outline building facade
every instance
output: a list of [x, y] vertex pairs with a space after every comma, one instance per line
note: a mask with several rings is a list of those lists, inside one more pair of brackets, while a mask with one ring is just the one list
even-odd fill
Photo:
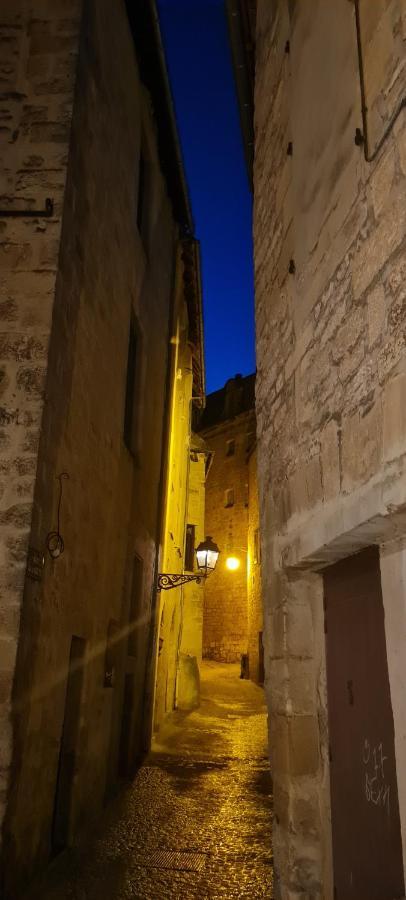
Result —
[[237, 375], [220, 390], [208, 395], [199, 430], [213, 456], [206, 486], [206, 533], [211, 534], [222, 552], [215, 571], [206, 581], [204, 595], [203, 628], [203, 654], [204, 658], [227, 662], [240, 662], [242, 656], [248, 656], [249, 676], [259, 681], [262, 668], [262, 607], [260, 561], [258, 501], [256, 476], [255, 417], [255, 375], [244, 377]]
[[40, 2], [4, 1], [0, 8], [2, 146], [0, 168], [1, 395], [0, 600], [0, 813], [2, 825], [2, 870], [0, 894], [15, 899], [21, 886], [96, 818], [119, 780], [129, 776], [148, 745], [152, 727], [158, 607], [155, 586], [161, 559], [162, 524], [171, 422], [168, 411], [174, 390], [173, 347], [178, 332], [187, 328], [189, 380], [202, 393], [199, 295], [193, 285], [198, 279], [198, 257], [154, 3], [130, 4], [90, 0], [44, 0]]
[[257, 374], [256, 399], [265, 628], [265, 662], [271, 736], [271, 760], [275, 796], [274, 845], [276, 898], [403, 898], [406, 855], [405, 704], [401, 686], [406, 679], [405, 548], [406, 518], [405, 322], [406, 142], [405, 101], [406, 76], [404, 4], [397, 0], [382, 3], [352, 2], [310, 3], [258, 0], [255, 36], [250, 29], [253, 3], [232, 0], [227, 4], [239, 28], [233, 57], [245, 65], [241, 45], [256, 41], [254, 202]]
[[[204, 405], [203, 335], [201, 290], [198, 246], [195, 241], [184, 241], [182, 247], [182, 290], [178, 293], [179, 307], [175, 312], [174, 321], [175, 327], [171, 344], [171, 385], [169, 442], [162, 525], [160, 566], [162, 573], [172, 575], [191, 574], [195, 569], [195, 548], [204, 537], [206, 453], [203, 443], [191, 431], [193, 418]], [[203, 594], [203, 583], [192, 582], [160, 591], [157, 613], [157, 644], [154, 713], [154, 730], [157, 731], [168, 713], [178, 706], [188, 708], [199, 704], [199, 683], [198, 666], [201, 659], [201, 629]]]

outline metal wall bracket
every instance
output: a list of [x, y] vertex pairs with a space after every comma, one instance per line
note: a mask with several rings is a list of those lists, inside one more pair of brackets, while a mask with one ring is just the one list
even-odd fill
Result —
[[198, 575], [176, 574], [164, 574], [162, 573], [158, 575], [157, 591], [168, 590], [177, 587], [186, 583], [194, 581], [199, 584], [204, 576]]
[[45, 208], [41, 210], [27, 209], [12, 209], [0, 210], [0, 218], [18, 218], [34, 218], [43, 217], [48, 218], [52, 216], [54, 211], [54, 201], [50, 198], [46, 198], [45, 203]]

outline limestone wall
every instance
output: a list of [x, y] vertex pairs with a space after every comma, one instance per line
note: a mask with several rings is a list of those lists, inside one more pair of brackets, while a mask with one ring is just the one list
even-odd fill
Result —
[[0, 8], [0, 209], [44, 209], [46, 197], [54, 201], [53, 215], [49, 218], [0, 218], [0, 299], [1, 321], [0, 348], [0, 595], [0, 823], [4, 815], [12, 750], [10, 706], [20, 621], [20, 616], [32, 513], [38, 449], [48, 363], [48, 349], [54, 304], [71, 123], [81, 10], [81, 2], [61, 0], [2, 0]]
[[[245, 413], [202, 432], [208, 447], [214, 454], [207, 481], [206, 500], [206, 533], [212, 536], [222, 551], [215, 571], [207, 580], [205, 587], [203, 624], [203, 657], [226, 662], [239, 662], [242, 654], [247, 652], [248, 619], [247, 615], [247, 579], [248, 485], [247, 449], [251, 441], [255, 426], [253, 413]], [[229, 571], [226, 567], [226, 559], [233, 555], [241, 562], [237, 571]], [[235, 441], [235, 453], [228, 455], [229, 441]], [[232, 505], [226, 506], [228, 499], [227, 494], [230, 490], [234, 492]]]
[[[157, 153], [156, 134], [149, 98], [139, 79], [132, 39], [123, 3], [87, 0], [83, 19], [59, 259], [33, 264], [34, 273], [13, 272], [7, 288], [7, 333], [9, 389], [8, 409], [15, 409], [12, 435], [3, 445], [10, 474], [6, 491], [15, 482], [12, 495], [3, 494], [4, 512], [8, 606], [1, 609], [15, 642], [7, 645], [9, 669], [13, 664], [31, 515], [33, 482], [39, 448], [30, 544], [46, 556], [41, 582], [26, 579], [14, 695], [14, 766], [4, 829], [5, 892], [14, 898], [17, 885], [49, 859], [70, 646], [73, 634], [85, 640], [84, 676], [70, 815], [69, 840], [94, 821], [121, 774], [129, 774], [143, 748], [145, 658], [148, 647], [157, 532], [169, 318], [177, 233]], [[37, 48], [36, 67], [61, 76], [47, 85], [52, 95], [49, 112], [36, 80], [29, 103], [33, 124], [25, 132], [35, 163], [36, 200], [53, 193], [57, 202], [55, 222], [13, 222], [13, 241], [24, 244], [26, 232], [47, 254], [47, 240], [59, 236], [64, 170], [55, 172], [58, 160], [68, 160], [67, 129], [71, 99], [66, 58], [58, 58], [57, 47], [72, 46], [71, 3], [54, 2], [30, 6], [18, 49], [21, 66], [32, 40]], [[130, 319], [136, 323], [137, 345], [134, 441], [130, 451], [123, 438]], [[149, 168], [148, 233], [137, 230], [138, 164], [141, 140]], [[54, 562], [44, 549], [47, 533], [56, 527], [59, 492], [58, 475], [64, 471], [70, 477], [64, 480], [60, 522], [66, 551]], [[39, 5], [51, 21], [36, 26]], [[52, 329], [48, 361], [45, 354], [54, 298]], [[12, 330], [21, 328], [26, 336], [18, 346]], [[106, 678], [106, 648], [113, 663]], [[45, 406], [39, 435], [40, 412], [45, 395]]]
[[247, 592], [248, 633], [247, 649], [249, 656], [249, 674], [251, 679], [257, 682], [263, 680], [260, 644], [263, 631], [262, 589], [261, 568], [261, 553], [257, 469], [257, 453], [255, 448], [250, 455], [247, 465], [249, 492], [248, 521]]
[[373, 543], [382, 543], [405, 530], [406, 489], [405, 366], [405, 228], [406, 122], [398, 101], [405, 91], [404, 41], [406, 24], [402, 3], [359, 3], [366, 94], [368, 145], [360, 143], [358, 130], [363, 133], [359, 65], [354, 4], [333, 0], [329, 3], [258, 2], [257, 45], [255, 199], [254, 223], [256, 286], [258, 462], [262, 535], [268, 700], [271, 714], [271, 755], [275, 789], [275, 825], [276, 897], [293, 898], [304, 892], [313, 898], [332, 898], [328, 752], [321, 575], [315, 574], [321, 566]]

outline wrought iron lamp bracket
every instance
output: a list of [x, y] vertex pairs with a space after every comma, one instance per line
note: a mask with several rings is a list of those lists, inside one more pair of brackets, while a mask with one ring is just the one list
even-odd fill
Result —
[[206, 576], [201, 574], [197, 575], [179, 574], [175, 574], [159, 573], [158, 578], [157, 591], [166, 590], [178, 587], [186, 583], [193, 582], [200, 583]]

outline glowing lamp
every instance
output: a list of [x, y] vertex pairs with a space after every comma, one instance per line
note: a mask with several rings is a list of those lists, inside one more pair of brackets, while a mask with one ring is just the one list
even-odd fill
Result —
[[237, 570], [240, 566], [240, 560], [236, 557], [231, 556], [227, 558], [226, 562], [226, 566], [228, 570], [233, 571]]
[[199, 544], [196, 550], [197, 563], [199, 571], [203, 577], [207, 577], [207, 575], [215, 569], [220, 551], [217, 545], [213, 541], [209, 535], [205, 540]]
[[157, 591], [168, 590], [192, 582], [200, 583], [202, 579], [204, 579], [215, 569], [220, 551], [218, 547], [213, 541], [211, 537], [206, 537], [205, 541], [201, 542], [196, 549], [197, 564], [199, 570], [198, 574], [174, 573], [159, 573], [157, 581]]

